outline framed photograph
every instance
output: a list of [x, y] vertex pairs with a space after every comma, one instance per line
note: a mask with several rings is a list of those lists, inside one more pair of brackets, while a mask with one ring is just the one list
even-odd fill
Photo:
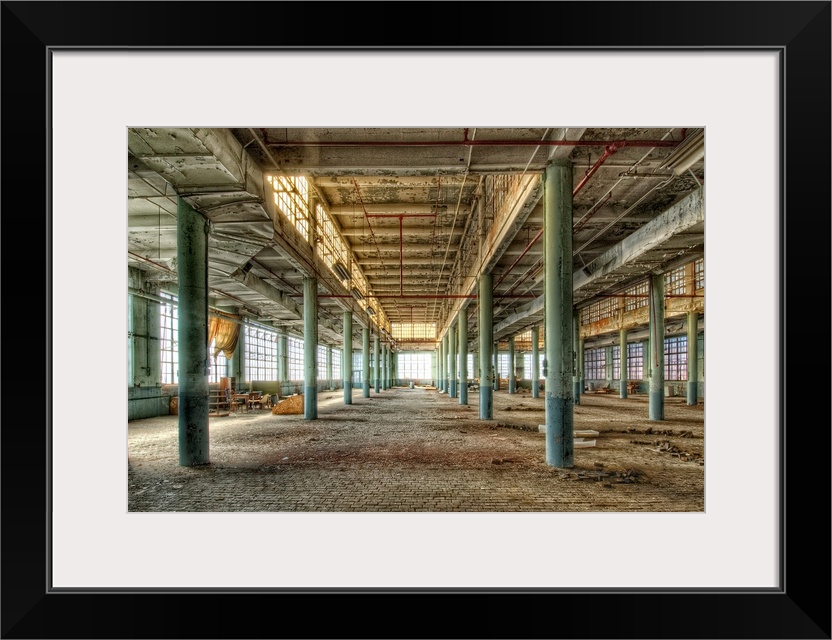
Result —
[[[830, 2], [538, 2], [534, 3], [34, 2], [2, 2], [6, 321], [3, 367], [7, 386], [2, 455], [2, 638], [319, 637], [830, 638], [830, 438], [825, 337], [804, 345], [818, 320], [828, 321], [830, 224]], [[127, 513], [125, 494], [124, 318], [125, 160], [129, 127], [338, 127], [465, 126], [697, 126], [707, 134], [709, 308], [706, 509], [696, 514], [578, 514], [557, 524], [525, 513], [465, 520], [428, 514], [394, 521], [372, 513], [335, 520], [310, 514], [273, 519], [252, 513]], [[578, 560], [567, 557], [589, 530], [601, 544]], [[294, 529], [292, 549], [274, 549], [280, 526]], [[492, 538], [491, 552], [474, 557], [475, 539]], [[303, 567], [314, 568], [315, 585], [304, 580]]]

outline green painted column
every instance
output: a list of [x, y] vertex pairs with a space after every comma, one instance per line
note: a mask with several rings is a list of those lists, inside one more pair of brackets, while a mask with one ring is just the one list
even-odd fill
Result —
[[532, 342], [532, 363], [531, 386], [531, 393], [533, 398], [539, 398], [539, 380], [540, 376], [539, 363], [539, 330], [537, 324], [531, 328]]
[[444, 343], [444, 358], [445, 392], [450, 395], [450, 368], [451, 362], [450, 337], [450, 327], [445, 336], [443, 341]]
[[363, 382], [363, 398], [370, 398], [370, 331], [369, 326], [363, 328], [363, 374], [362, 378]]
[[449, 365], [449, 397], [453, 398], [457, 398], [457, 356], [456, 333], [455, 323], [453, 323], [449, 326], [448, 333]]
[[545, 324], [547, 369], [545, 392], [546, 426], [546, 464], [559, 468], [570, 468], [574, 466], [574, 415], [572, 378], [573, 356], [572, 337], [573, 285], [572, 262], [572, 204], [573, 174], [571, 161], [557, 158], [545, 169], [543, 202], [544, 216], [544, 260]]
[[285, 331], [279, 331], [277, 335], [278, 374], [278, 378], [280, 391], [280, 395], [286, 395], [286, 390], [288, 382], [288, 338]]
[[698, 312], [689, 312], [687, 315], [687, 375], [688, 379], [687, 386], [687, 405], [696, 405], [698, 400], [698, 352], [697, 348], [698, 334]]
[[378, 335], [373, 335], [373, 369], [374, 389], [377, 394], [380, 390], [380, 377], [381, 379], [380, 364], [379, 341]]
[[304, 293], [304, 418], [308, 420], [317, 419], [317, 378], [318, 306], [318, 282], [316, 277], [304, 277], [303, 281]]
[[628, 397], [627, 385], [628, 381], [627, 336], [627, 330], [623, 328], [620, 331], [619, 341], [620, 345], [620, 398], [625, 399]]
[[391, 373], [390, 358], [390, 349], [389, 345], [385, 344], [384, 348], [383, 379], [383, 390], [388, 390], [390, 387], [390, 377]]
[[581, 387], [579, 360], [580, 324], [580, 311], [576, 309], [573, 313], [572, 320], [573, 358], [573, 400], [575, 405], [580, 405]]
[[491, 350], [493, 343], [493, 274], [481, 274], [479, 281], [479, 321], [479, 419], [493, 419], [493, 395], [491, 372]]
[[509, 394], [515, 394], [516, 390], [515, 357], [515, 340], [514, 336], [509, 336], [509, 377], [508, 388]]
[[[643, 358], [642, 375], [642, 381], [647, 383], [648, 393], [649, 395], [650, 364], [650, 340], [649, 337], [646, 341], [642, 342], [642, 354]], [[648, 332], [649, 330], [649, 324], [648, 326]]]
[[664, 419], [664, 345], [665, 323], [664, 284], [664, 274], [655, 274], [651, 276], [649, 306], [650, 348], [651, 357], [650, 362], [649, 405], [649, 419], [659, 421]]
[[585, 357], [585, 342], [583, 339], [579, 339], [578, 346], [578, 355], [577, 360], [579, 372], [579, 389], [581, 394], [583, 394], [585, 383], [584, 373], [585, 373], [584, 361]]
[[498, 391], [500, 387], [499, 364], [499, 343], [494, 341], [493, 350], [493, 387], [494, 391]]
[[610, 345], [605, 347], [605, 377], [608, 388], [611, 388], [612, 384], [613, 376], [613, 347]]
[[386, 345], [382, 342], [380, 342], [380, 359], [379, 380], [380, 390], [383, 391], [387, 389], [386, 377], [387, 375], [387, 360]]
[[468, 380], [469, 376], [467, 360], [468, 352], [467, 309], [462, 309], [458, 316], [459, 348], [459, 405], [468, 405]]
[[439, 341], [438, 348], [438, 361], [437, 365], [438, 375], [438, 388], [440, 393], [444, 393], [445, 389], [444, 383], [445, 383], [444, 367], [445, 363], [444, 352], [444, 344], [445, 340], [443, 336], [443, 339]]
[[352, 405], [352, 399], [353, 371], [352, 372], [353, 360], [352, 356], [353, 346], [352, 312], [346, 310], [343, 314], [343, 341], [344, 341], [341, 367], [342, 372], [344, 395], [344, 405]]
[[238, 388], [243, 381], [245, 376], [245, 350], [247, 321], [243, 318], [243, 324], [241, 325], [237, 344], [232, 357], [231, 367], [232, 375], [235, 379], [235, 384]]
[[207, 221], [182, 198], [178, 198], [177, 227], [178, 317], [178, 428], [179, 462], [180, 466], [191, 466], [209, 463], [209, 392], [208, 373], [209, 363], [207, 337], [208, 333], [208, 277], [207, 268], [209, 227]]
[[335, 386], [333, 376], [333, 352], [331, 346], [327, 346], [326, 351], [326, 373], [328, 381], [330, 391], [335, 391]]

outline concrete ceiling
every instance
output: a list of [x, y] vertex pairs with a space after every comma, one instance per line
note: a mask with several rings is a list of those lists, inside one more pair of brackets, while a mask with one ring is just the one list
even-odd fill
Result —
[[[298, 331], [302, 328], [302, 276], [317, 268], [285, 232], [268, 196], [267, 175], [305, 176], [340, 231], [373, 291], [370, 297], [391, 322], [437, 322], [440, 337], [459, 310], [469, 314], [469, 340], [477, 343], [476, 278], [483, 267], [494, 273], [494, 338], [506, 337], [542, 321], [542, 189], [542, 171], [554, 157], [573, 161], [573, 245], [574, 301], [577, 306], [704, 253], [703, 158], [681, 172], [672, 159], [704, 133], [698, 129], [675, 128], [605, 129], [583, 128], [471, 128], [397, 129], [255, 128], [233, 129], [133, 129], [129, 130], [128, 183], [128, 262], [152, 279], [176, 287], [176, 197], [182, 196], [211, 222], [208, 271], [213, 305], [244, 310], [250, 316]], [[368, 320], [337, 276], [319, 266], [320, 341], [339, 346], [341, 312], [349, 308], [356, 314], [357, 332]], [[498, 214], [501, 202], [511, 204], [510, 214]], [[421, 346], [401, 343], [400, 348]]]

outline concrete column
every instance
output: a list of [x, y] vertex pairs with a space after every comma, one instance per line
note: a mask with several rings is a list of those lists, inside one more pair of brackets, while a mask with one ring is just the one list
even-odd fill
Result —
[[500, 382], [499, 367], [499, 343], [494, 341], [493, 350], [493, 387], [494, 391], [498, 391]]
[[581, 384], [579, 366], [578, 360], [580, 335], [580, 314], [579, 310], [575, 309], [572, 316], [572, 337], [574, 354], [573, 355], [573, 374], [572, 378], [573, 382], [573, 401], [575, 405], [580, 405], [581, 388]]
[[469, 375], [467, 361], [468, 350], [467, 313], [467, 309], [462, 309], [458, 316], [459, 346], [459, 385], [459, 405], [468, 405], [468, 379]]
[[437, 374], [438, 378], [438, 389], [441, 393], [445, 391], [444, 386], [444, 338], [439, 341], [438, 348]]
[[687, 389], [687, 405], [696, 405], [698, 400], [698, 351], [697, 347], [698, 333], [698, 312], [689, 312], [687, 315], [687, 374], [688, 378]]
[[335, 387], [333, 377], [333, 354], [331, 346], [327, 346], [326, 351], [326, 373], [328, 381], [330, 391], [334, 391]]
[[627, 386], [628, 378], [627, 339], [627, 330], [622, 328], [620, 331], [620, 336], [619, 340], [620, 344], [620, 398], [625, 399], [628, 397]]
[[387, 389], [386, 377], [387, 375], [387, 347], [382, 341], [380, 344], [380, 362], [379, 377], [380, 389], [383, 391]]
[[548, 367], [545, 390], [546, 428], [546, 464], [560, 468], [573, 468], [574, 452], [572, 366], [572, 312], [573, 308], [572, 239], [572, 163], [565, 159], [559, 159], [550, 163], [545, 171], [543, 204], [544, 212], [544, 269], [546, 357]]
[[317, 419], [317, 373], [318, 309], [318, 282], [316, 277], [304, 277], [303, 281], [304, 291], [304, 418], [308, 420]]
[[613, 378], [613, 349], [611, 345], [605, 347], [605, 376], [607, 384], [611, 389], [611, 385]]
[[283, 331], [279, 336], [279, 357], [278, 361], [279, 373], [279, 378], [281, 385], [281, 395], [284, 395], [289, 383], [288, 352], [288, 335]]
[[450, 395], [450, 365], [451, 361], [450, 340], [450, 327], [443, 338], [444, 356], [444, 384], [446, 393]]
[[649, 306], [650, 348], [651, 357], [650, 362], [649, 407], [649, 420], [664, 420], [664, 339], [665, 329], [664, 274], [651, 275]]
[[532, 353], [531, 393], [533, 398], [539, 398], [539, 379], [540, 375], [539, 366], [539, 331], [536, 325], [531, 328]]
[[177, 230], [178, 312], [178, 422], [179, 464], [185, 467], [209, 463], [209, 394], [208, 373], [209, 363], [207, 337], [208, 333], [208, 280], [207, 267], [209, 227], [205, 219], [182, 198], [178, 198]]
[[491, 352], [493, 341], [493, 289], [493, 274], [481, 274], [479, 281], [479, 292], [478, 296], [479, 314], [478, 326], [479, 334], [479, 419], [493, 419], [493, 392], [492, 387], [493, 381], [490, 374], [492, 357]]
[[245, 357], [246, 329], [247, 325], [244, 319], [240, 329], [238, 341], [233, 354], [231, 364], [232, 377], [235, 377], [235, 384], [239, 387], [245, 376]]
[[448, 334], [449, 362], [449, 385], [450, 391], [449, 396], [452, 398], [457, 398], [457, 358], [456, 329], [455, 324], [452, 323], [449, 327]]
[[377, 394], [380, 390], [380, 381], [381, 377], [380, 366], [379, 339], [378, 335], [373, 335], [373, 369], [374, 389]]
[[[648, 336], [648, 339], [642, 343], [643, 369], [642, 375], [642, 379], [648, 383], [648, 392], [649, 390], [650, 368], [650, 340]], [[648, 329], [649, 331], [649, 324]]]
[[585, 374], [584, 360], [585, 356], [585, 342], [583, 339], [579, 339], [578, 344], [578, 355], [577, 360], [579, 371], [579, 389], [581, 394], [583, 393], [585, 382], [584, 374]]
[[343, 338], [344, 342], [342, 358], [342, 372], [344, 395], [344, 404], [348, 405], [352, 404], [352, 387], [353, 381], [352, 368], [353, 364], [352, 359], [352, 346], [353, 342], [352, 319], [352, 313], [346, 310], [343, 314]]
[[382, 389], [386, 390], [390, 388], [389, 377], [390, 379], [390, 354], [389, 345], [384, 344], [383, 353], [383, 368]]
[[362, 377], [363, 383], [363, 398], [370, 398], [370, 331], [369, 327], [363, 327], [363, 373]]
[[514, 336], [509, 336], [509, 383], [508, 388], [509, 394], [515, 394], [516, 390], [515, 359], [515, 340]]

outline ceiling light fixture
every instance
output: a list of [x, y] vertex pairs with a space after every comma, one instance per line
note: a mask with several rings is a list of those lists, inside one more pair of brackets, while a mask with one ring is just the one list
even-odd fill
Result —
[[676, 176], [680, 176], [685, 172], [694, 164], [703, 158], [705, 149], [704, 142], [704, 130], [701, 130], [686, 139], [677, 146], [666, 159], [662, 165], [662, 168], [667, 168], [673, 171]]

